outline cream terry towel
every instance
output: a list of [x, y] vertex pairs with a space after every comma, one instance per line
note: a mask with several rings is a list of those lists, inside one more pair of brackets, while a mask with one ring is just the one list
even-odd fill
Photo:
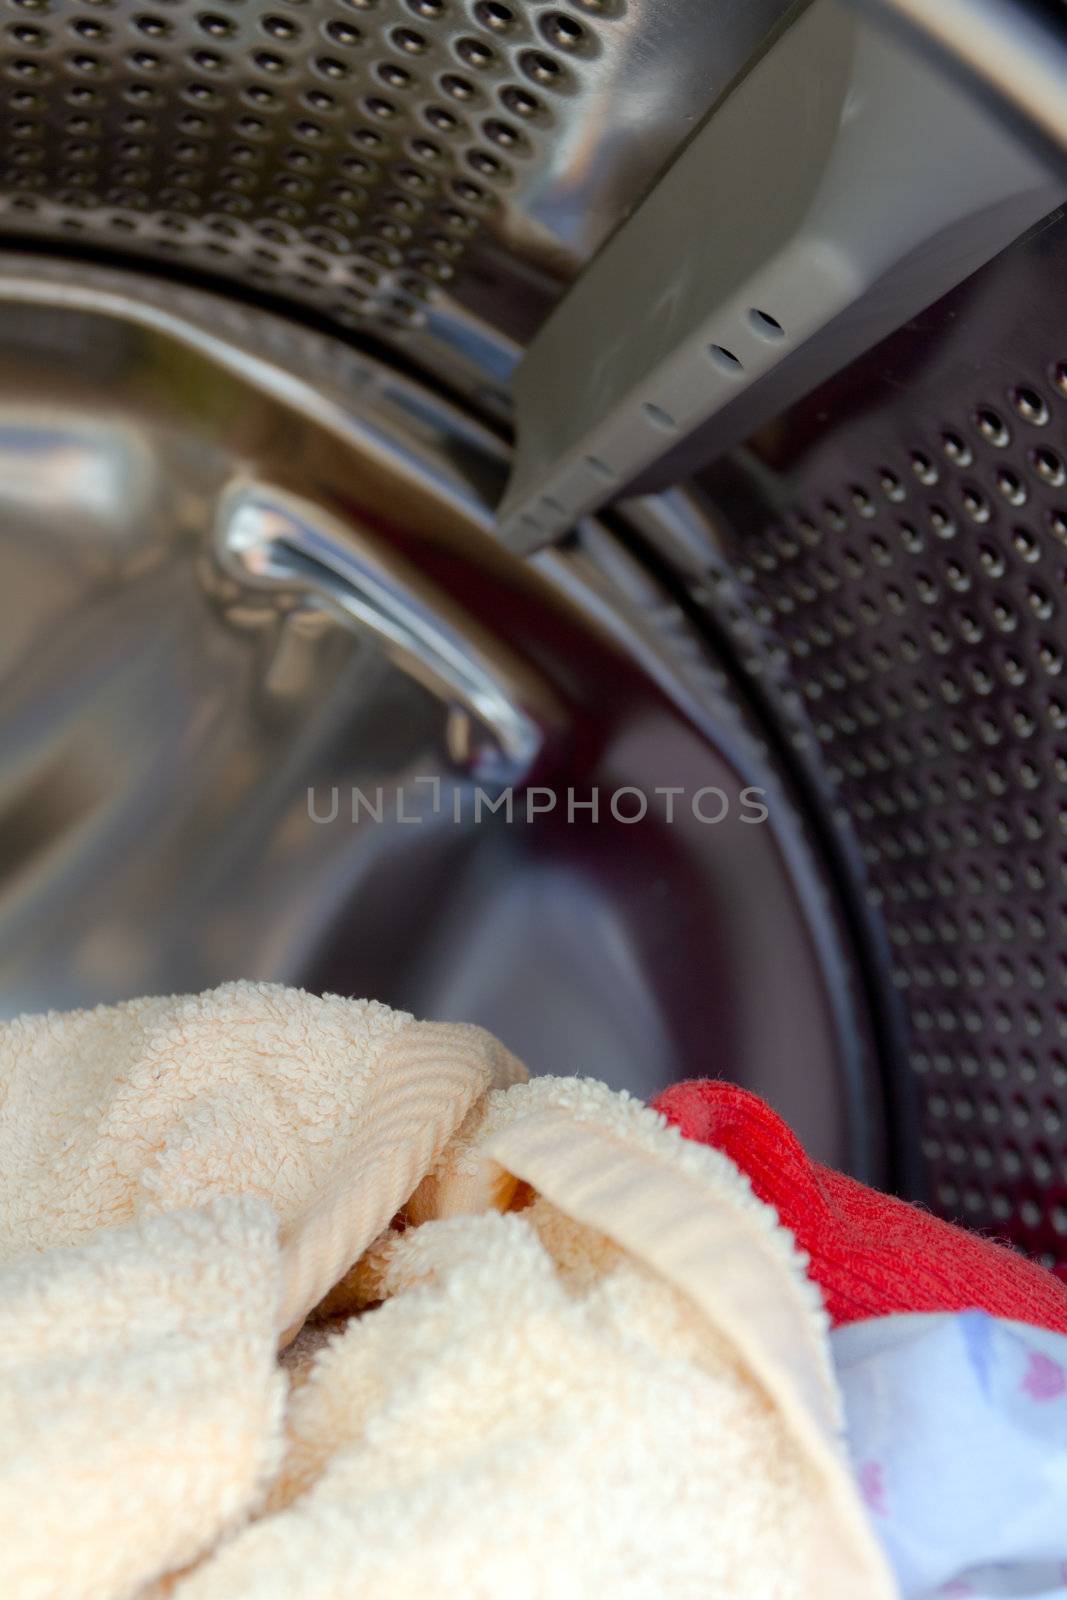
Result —
[[480, 1029], [418, 1023], [381, 1006], [240, 983], [207, 995], [15, 1021], [0, 1028], [0, 1588], [4, 1600], [392, 1600], [688, 1597], [700, 1600], [890, 1600], [895, 1590], [845, 1469], [823, 1312], [790, 1238], [724, 1155], [686, 1142], [647, 1107], [583, 1079], [526, 1079], [520, 1064]]

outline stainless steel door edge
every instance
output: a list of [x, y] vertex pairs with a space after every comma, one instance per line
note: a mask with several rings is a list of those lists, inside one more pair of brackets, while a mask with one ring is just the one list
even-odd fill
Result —
[[[684, 600], [685, 551], [706, 551], [709, 534], [707, 507], [698, 496], [685, 489], [626, 503], [613, 529], [587, 518], [565, 545], [540, 552], [530, 560], [625, 647], [748, 781], [759, 785], [766, 798], [775, 845], [801, 919], [776, 899], [782, 884], [750, 874], [743, 891], [748, 905], [759, 905], [773, 931], [763, 952], [733, 966], [735, 981], [751, 988], [747, 1017], [761, 1020], [733, 1067], [724, 1070], [772, 1102], [812, 1148], [836, 1148], [841, 1165], [876, 1182], [893, 1182], [919, 1197], [923, 1193], [915, 1140], [917, 1109], [909, 1084], [893, 1071], [904, 1047], [902, 1021], [889, 981], [890, 955], [879, 924], [853, 890], [857, 877], [846, 860], [833, 860], [817, 823], [826, 797], [811, 792], [773, 739], [774, 720], [761, 715], [743, 671], [695, 625]], [[804, 1015], [813, 999], [811, 953], [819, 970], [820, 1003], [829, 1007], [832, 1049]], [[653, 549], [668, 558], [660, 572], [644, 558]], [[733, 926], [738, 948], [744, 943], [740, 916]]]

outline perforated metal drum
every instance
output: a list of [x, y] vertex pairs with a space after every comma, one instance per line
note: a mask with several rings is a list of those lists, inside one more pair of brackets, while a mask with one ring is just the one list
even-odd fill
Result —
[[907, 1015], [908, 1065], [922, 1093], [922, 1149], [937, 1209], [1008, 1237], [1049, 1262], [1067, 1256], [1067, 635], [1067, 369], [1063, 286], [1067, 278], [1067, 225], [1059, 216], [780, 420], [732, 470], [711, 474], [711, 492], [730, 529], [695, 590], [773, 702], [796, 757], [825, 789], [824, 806], [885, 930], [891, 982]]
[[488, 362], [482, 315], [519, 337], [624, 214], [778, 18], [784, 0], [739, 0], [709, 8], [700, 0], [580, 0], [562, 5], [503, 0], [221, 0], [218, 6], [175, 0], [140, 7], [125, 0], [7, 0], [0, 50], [0, 225], [6, 237], [210, 275], [299, 306], [338, 328], [415, 341], [417, 355], [459, 385], [485, 390], [507, 374], [507, 347]]
[[[1053, 1260], [1067, 1259], [1067, 325], [1063, 18], [1023, 0], [210, 0], [2, 0], [0, 94], [0, 972], [8, 1012], [256, 976], [304, 982], [488, 1023], [536, 1067], [589, 1071], [647, 1093], [671, 1078], [721, 1071], [771, 1096], [817, 1154]], [[728, 819], [592, 816], [591, 793], [723, 793]], [[468, 809], [479, 792], [519, 796], [520, 822]], [[746, 827], [738, 805], [750, 790], [766, 797], [766, 823]], [[385, 819], [348, 802], [385, 788]]]

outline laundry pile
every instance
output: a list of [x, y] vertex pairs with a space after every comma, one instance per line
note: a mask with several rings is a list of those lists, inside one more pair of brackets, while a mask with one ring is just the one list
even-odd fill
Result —
[[581, 1077], [527, 1079], [521, 1064], [479, 1028], [419, 1023], [382, 1005], [237, 983], [204, 995], [17, 1020], [0, 1027], [0, 1587], [4, 1600], [403, 1600], [417, 1596], [733, 1600], [874, 1600], [939, 1595], [1067, 1595], [1062, 1506], [1067, 1479], [1067, 1287], [1022, 1259], [814, 1165], [768, 1106], [725, 1083], [678, 1085], [651, 1108]]
[[745, 1090], [721, 1081], [677, 1084], [655, 1103], [682, 1132], [731, 1156], [803, 1249], [834, 1325], [830, 1344], [846, 1414], [848, 1443], [856, 1481], [905, 1600], [996, 1600], [1067, 1600], [1067, 1296], [1060, 1279], [1010, 1250], [811, 1162], [791, 1132], [767, 1105]]

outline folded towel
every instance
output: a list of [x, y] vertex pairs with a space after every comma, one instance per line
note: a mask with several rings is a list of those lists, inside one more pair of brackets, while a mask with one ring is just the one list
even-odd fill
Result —
[[1003, 1244], [952, 1225], [919, 1207], [877, 1191], [811, 1160], [789, 1128], [765, 1102], [738, 1086], [717, 1080], [701, 1080], [673, 1085], [653, 1103], [685, 1136], [726, 1153], [750, 1177], [755, 1194], [772, 1206], [810, 1259], [809, 1274], [820, 1287], [834, 1326], [895, 1313], [982, 1310], [990, 1314], [1067, 1334], [1067, 1282]]
[[848, 1472], [823, 1310], [790, 1237], [725, 1155], [688, 1143], [655, 1112], [589, 1081], [525, 1078], [519, 1063], [479, 1029], [416, 1023], [383, 1007], [240, 983], [195, 999], [146, 1001], [72, 1016], [21, 1019], [0, 1029], [0, 1587], [4, 1600], [327, 1600], [464, 1596], [463, 1600], [672, 1596], [719, 1600], [889, 1600], [896, 1590]]

